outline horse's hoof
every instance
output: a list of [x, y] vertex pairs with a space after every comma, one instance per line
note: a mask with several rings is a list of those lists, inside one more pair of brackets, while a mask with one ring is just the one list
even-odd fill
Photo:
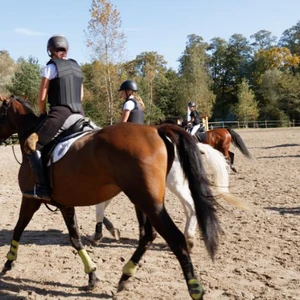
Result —
[[120, 230], [116, 228], [113, 228], [110, 232], [112, 235], [116, 240], [116, 241], [120, 241]]
[[93, 272], [89, 274], [89, 282], [87, 287], [87, 291], [91, 291], [92, 290], [98, 285], [100, 281], [97, 277], [95, 273], [96, 272]]
[[0, 276], [3, 276], [4, 275], [13, 268], [14, 264], [14, 261], [8, 260], [7, 259], [6, 263], [5, 263], [3, 268], [0, 274]]
[[103, 237], [102, 233], [101, 235], [94, 234], [93, 236], [87, 237], [86, 237], [88, 241], [92, 243], [93, 245], [97, 245], [98, 244], [102, 241]]
[[121, 278], [118, 284], [117, 292], [121, 292], [121, 291], [125, 290], [126, 287], [128, 283], [128, 281], [132, 276], [124, 274], [122, 274]]
[[122, 292], [125, 288], [126, 283], [122, 281], [123, 282], [119, 282], [117, 290], [117, 292]]

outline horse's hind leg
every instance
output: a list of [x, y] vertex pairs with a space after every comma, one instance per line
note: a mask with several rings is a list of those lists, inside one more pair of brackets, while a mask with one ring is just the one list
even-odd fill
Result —
[[76, 216], [74, 207], [62, 207], [60, 209], [64, 219], [69, 232], [69, 235], [72, 246], [77, 250], [80, 257], [81, 258], [84, 265], [84, 269], [85, 273], [89, 275], [88, 290], [90, 290], [94, 288], [99, 280], [98, 279], [95, 273], [96, 267], [87, 253], [82, 244], [78, 228]]
[[230, 162], [230, 168], [235, 172], [237, 172], [236, 168], [234, 166], [234, 153], [230, 151], [228, 151]]
[[18, 249], [19, 243], [22, 235], [25, 229], [31, 220], [35, 212], [40, 208], [41, 204], [40, 200], [30, 199], [23, 197], [19, 215], [19, 218], [13, 232], [13, 237], [11, 241], [10, 249], [6, 257], [8, 259], [7, 260], [2, 270], [2, 274], [4, 274], [8, 271], [12, 269], [12, 265], [15, 260], [17, 259]]
[[[164, 206], [162, 205], [159, 210], [157, 206], [150, 210], [148, 210], [147, 216], [151, 221], [152, 224], [157, 231], [166, 241], [178, 260], [180, 264], [192, 299], [202, 299], [204, 291], [199, 281], [196, 279], [193, 267], [184, 236], [171, 219]], [[138, 262], [150, 245], [152, 243], [145, 244], [146, 241], [150, 242], [149, 238], [146, 233], [144, 237], [141, 239], [138, 247], [131, 259], [123, 268], [123, 274], [119, 283], [119, 288], [123, 286], [128, 279], [134, 274]], [[171, 290], [169, 294], [173, 294]]]
[[135, 210], [139, 226], [139, 241], [145, 234], [145, 226], [147, 218], [143, 212], [135, 205]]

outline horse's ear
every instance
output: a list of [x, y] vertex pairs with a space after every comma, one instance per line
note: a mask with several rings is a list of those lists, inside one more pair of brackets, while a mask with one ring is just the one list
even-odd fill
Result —
[[0, 95], [0, 101], [4, 101], [5, 99], [5, 98], [1, 93]]
[[159, 118], [159, 125], [163, 124], [163, 122], [161, 118]]

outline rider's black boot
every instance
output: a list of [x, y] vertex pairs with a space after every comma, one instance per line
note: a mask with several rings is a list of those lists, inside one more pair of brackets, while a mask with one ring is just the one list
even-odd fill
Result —
[[23, 195], [30, 198], [34, 198], [42, 200], [49, 202], [51, 202], [51, 192], [49, 186], [47, 185], [42, 162], [41, 155], [40, 151], [37, 150], [32, 153], [27, 155], [29, 163], [29, 164], [36, 178], [36, 185], [35, 185], [33, 190], [29, 191], [23, 192]]

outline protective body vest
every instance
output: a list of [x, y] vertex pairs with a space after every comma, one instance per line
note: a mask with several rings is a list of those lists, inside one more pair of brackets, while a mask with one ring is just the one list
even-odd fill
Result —
[[123, 105], [128, 101], [133, 101], [135, 105], [134, 109], [130, 111], [130, 114], [128, 119], [127, 122], [137, 123], [140, 124], [144, 124], [144, 112], [139, 102], [134, 98], [130, 98], [126, 100]]
[[195, 110], [191, 112], [190, 115], [191, 118], [194, 118], [193, 124], [194, 126], [200, 124], [201, 120], [200, 121], [200, 117], [197, 111]]
[[76, 61], [72, 59], [58, 59], [52, 59], [46, 64], [55, 64], [57, 69], [57, 77], [51, 80], [50, 80], [48, 92], [48, 100], [50, 107], [57, 106], [65, 106], [69, 107], [72, 112], [77, 113], [83, 112], [81, 100], [82, 74], [80, 67]]

